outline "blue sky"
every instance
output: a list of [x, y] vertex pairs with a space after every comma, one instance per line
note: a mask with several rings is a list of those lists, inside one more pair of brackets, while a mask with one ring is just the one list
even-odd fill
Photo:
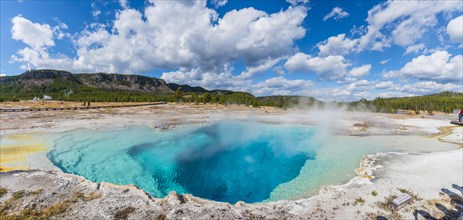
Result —
[[18, 1], [1, 1], [1, 75], [17, 75], [28, 69], [54, 68], [79, 73], [99, 72], [147, 75], [164, 79], [168, 82], [202, 86], [209, 89], [230, 89], [250, 92], [256, 95], [308, 95], [324, 100], [356, 100], [363, 98], [424, 95], [444, 91], [463, 91], [463, 1], [345, 1], [269, 0], [247, 1], [240, 0], [182, 1], [131, 0], [33, 1]]

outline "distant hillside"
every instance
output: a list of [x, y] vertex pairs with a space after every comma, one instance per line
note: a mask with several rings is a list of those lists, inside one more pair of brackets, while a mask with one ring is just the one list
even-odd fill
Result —
[[0, 77], [0, 101], [6, 101], [29, 100], [35, 97], [51, 96], [54, 100], [81, 101], [85, 100], [96, 101], [161, 101], [202, 102], [211, 102], [225, 104], [250, 104], [258, 105], [256, 97], [249, 93], [229, 91], [227, 90], [207, 90], [198, 86], [194, 87], [187, 85], [180, 85], [173, 83], [166, 83], [164, 80], [151, 77], [136, 75], [113, 74], [99, 73], [91, 73], [73, 74], [66, 71], [45, 69], [28, 71], [18, 76], [12, 76]]
[[154, 93], [158, 92], [171, 93], [174, 91], [168, 87], [164, 80], [145, 76], [135, 75], [111, 74], [99, 73], [97, 74], [76, 74], [74, 75], [83, 85], [95, 88], [106, 90], [117, 90], [122, 91], [141, 92]]
[[198, 86], [194, 87], [187, 85], [181, 85], [173, 83], [168, 83], [167, 86], [173, 91], [177, 91], [177, 89], [181, 88], [181, 91], [186, 92], [194, 92], [198, 93], [209, 92], [209, 91], [203, 88]]
[[134, 75], [110, 74], [101, 73], [91, 74], [71, 74], [70, 72], [57, 70], [35, 70], [33, 71], [29, 71], [17, 76], [0, 77], [1, 91], [4, 92], [14, 91], [16, 93], [39, 92], [60, 92], [67, 89], [70, 90], [75, 89], [73, 90], [85, 89], [85, 87], [106, 90], [111, 90], [137, 92], [157, 92], [174, 93], [167, 85], [164, 80], [144, 76]]
[[395, 113], [398, 109], [409, 110], [416, 111], [414, 112], [425, 111], [431, 113], [435, 111], [450, 113], [457, 109], [463, 109], [463, 93], [451, 92], [443, 92], [435, 94], [422, 96], [409, 97], [391, 98], [377, 98], [373, 100], [369, 101], [364, 99], [356, 102], [349, 103], [349, 110], [365, 110], [377, 112]]
[[[233, 104], [240, 104], [256, 106], [273, 106], [283, 108], [314, 106], [323, 107], [324, 103], [311, 97], [293, 96], [272, 96], [256, 97], [250, 93], [225, 90], [208, 90], [198, 86], [180, 85], [173, 83], [167, 83], [163, 80], [151, 77], [136, 75], [112, 74], [101, 73], [73, 74], [64, 70], [30, 70], [20, 75], [0, 77], [0, 101], [9, 101], [30, 100], [36, 97], [51, 96], [53, 100], [76, 101], [88, 100], [94, 102], [102, 101], [113, 102], [145, 102], [158, 101], [204, 103]], [[355, 102], [334, 104], [343, 106], [347, 105], [349, 110], [364, 110], [378, 112], [395, 113], [399, 109], [434, 112], [432, 111], [450, 112], [463, 107], [463, 93], [445, 92], [426, 96], [395, 98], [379, 98], [369, 101], [363, 99]]]

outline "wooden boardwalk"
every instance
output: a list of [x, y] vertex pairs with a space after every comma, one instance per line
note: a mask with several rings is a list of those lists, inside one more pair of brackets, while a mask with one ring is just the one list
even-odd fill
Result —
[[452, 121], [449, 123], [461, 126], [463, 126], [463, 122], [456, 121]]
[[152, 103], [137, 104], [129, 105], [117, 105], [101, 106], [81, 107], [66, 107], [46, 108], [0, 108], [0, 112], [20, 112], [39, 111], [50, 111], [71, 110], [84, 110], [93, 109], [110, 108], [114, 108], [133, 107], [146, 106], [159, 105], [166, 104], [166, 102], [154, 102]]

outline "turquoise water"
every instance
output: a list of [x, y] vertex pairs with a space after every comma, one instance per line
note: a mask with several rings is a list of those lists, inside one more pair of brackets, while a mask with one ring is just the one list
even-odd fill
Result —
[[53, 141], [53, 147], [47, 155], [51, 162], [65, 172], [79, 175], [96, 182], [110, 182], [118, 184], [134, 184], [156, 197], [165, 197], [171, 190], [213, 200], [234, 203], [241, 200], [249, 203], [302, 198], [315, 194], [323, 185], [344, 183], [355, 175], [354, 171], [363, 155], [387, 150], [385, 143], [396, 143], [397, 137], [376, 137], [364, 138], [327, 135], [313, 126], [305, 125], [273, 124], [238, 121], [221, 121], [214, 124], [205, 126], [191, 126], [161, 131], [139, 126], [113, 130], [93, 130], [83, 129], [54, 134], [48, 137]]
[[82, 129], [58, 134], [53, 148], [48, 154], [49, 159], [63, 171], [83, 176], [94, 181], [105, 181], [120, 184], [134, 184], [156, 197], [162, 197], [174, 190], [180, 193], [188, 193], [204, 198], [233, 203], [238, 201], [253, 202], [268, 200], [275, 188], [296, 178], [308, 161], [316, 159], [316, 152], [319, 147], [316, 140], [316, 128], [309, 126], [279, 125], [233, 121], [223, 121], [207, 126], [194, 126], [163, 131], [157, 131], [147, 127], [133, 127], [118, 130], [96, 131]]

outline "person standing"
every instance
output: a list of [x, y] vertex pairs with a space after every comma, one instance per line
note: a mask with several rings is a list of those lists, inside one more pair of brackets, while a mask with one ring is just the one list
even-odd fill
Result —
[[463, 109], [461, 109], [459, 113], [459, 122], [462, 122], [463, 116]]

